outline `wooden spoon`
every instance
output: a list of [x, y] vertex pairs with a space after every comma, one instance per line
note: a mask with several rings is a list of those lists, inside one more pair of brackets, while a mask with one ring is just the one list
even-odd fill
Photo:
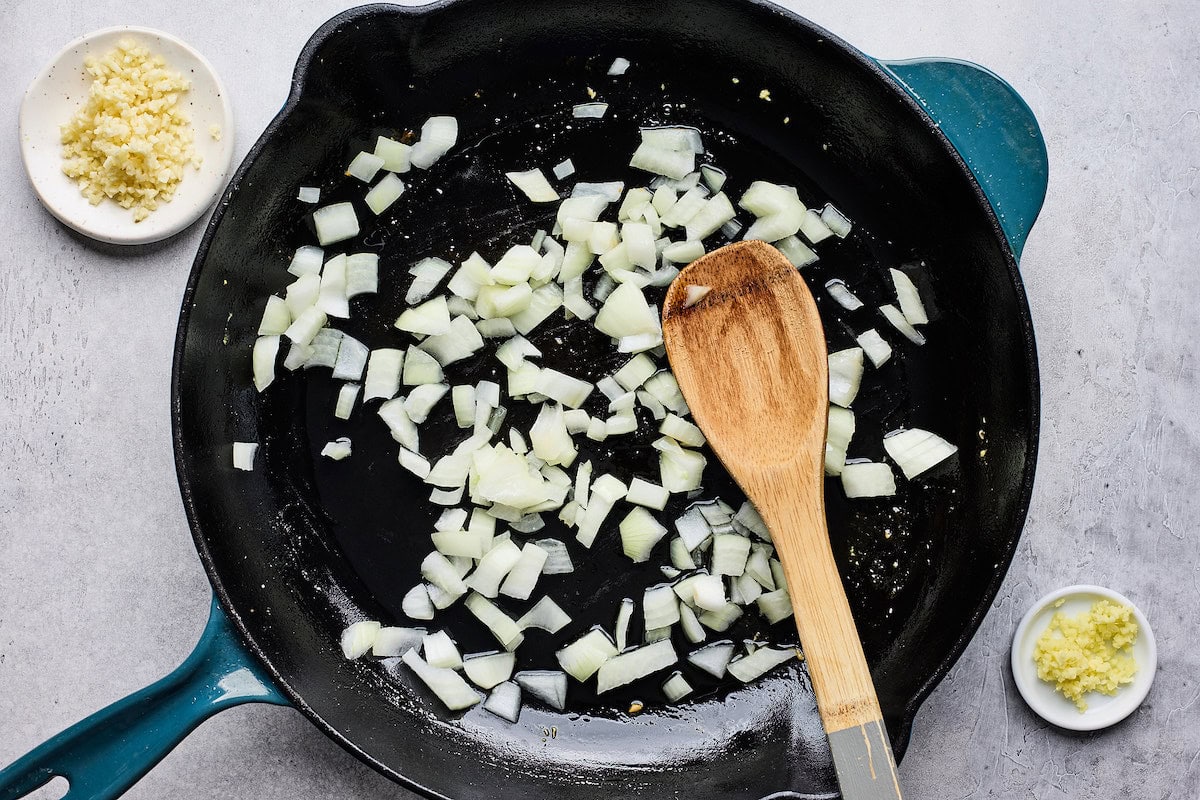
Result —
[[[775, 248], [763, 242], [747, 241], [722, 247], [687, 266], [672, 283], [663, 306], [663, 334], [671, 366], [694, 417], [719, 458], [758, 509], [767, 524], [786, 575], [795, 619], [822, 721], [827, 732], [841, 790], [846, 800], [899, 800], [901, 794], [893, 756], [875, 690], [829, 542], [825, 516], [823, 470], [828, 408], [828, 357], [822, 325], [812, 296], [796, 268]], [[688, 287], [708, 287], [708, 293], [688, 307]]]

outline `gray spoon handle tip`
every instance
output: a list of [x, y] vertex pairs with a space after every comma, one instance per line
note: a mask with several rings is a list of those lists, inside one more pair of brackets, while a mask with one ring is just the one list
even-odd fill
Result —
[[889, 739], [881, 720], [875, 720], [861, 725], [833, 732], [828, 737], [843, 800], [903, 800]]

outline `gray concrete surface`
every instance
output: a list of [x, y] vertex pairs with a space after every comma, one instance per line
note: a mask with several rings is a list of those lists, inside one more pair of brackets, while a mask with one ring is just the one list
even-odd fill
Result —
[[[1194, 640], [1200, 615], [1200, 559], [1196, 528], [1200, 424], [1196, 416], [1200, 222], [1200, 5], [1190, 0], [964, 2], [960, 0], [798, 0], [788, 4], [878, 57], [945, 55], [978, 61], [1006, 76], [1029, 101], [1043, 125], [1053, 166], [1047, 205], [1025, 251], [1023, 270], [1037, 328], [1044, 384], [1044, 427], [1036, 493], [1020, 551], [994, 607], [963, 658], [922, 709], [901, 775], [911, 798], [1196, 798], [1200, 791], [1200, 651]], [[121, 23], [150, 25], [180, 34], [213, 60], [233, 96], [239, 159], [285, 98], [293, 59], [312, 30], [343, 6], [342, 0], [301, 0], [274, 7], [224, 0], [193, 4], [147, 0], [5, 0], [1, 14], [9, 45], [0, 50], [7, 129], [0, 161], [0, 385], [0, 765], [62, 728], [166, 672], [188, 652], [203, 624], [210, 593], [180, 510], [168, 432], [168, 375], [178, 301], [201, 231], [194, 228], [153, 253], [120, 257], [79, 242], [42, 211], [24, 179], [17, 150], [14, 117], [23, 87], [64, 42], [88, 30]], [[1070, 735], [1042, 724], [1016, 696], [1006, 665], [1010, 632], [1030, 602], [1045, 591], [1073, 582], [1099, 582], [1125, 592], [1144, 609], [1157, 631], [1161, 665], [1147, 703], [1126, 723], [1097, 734]], [[292, 710], [256, 706], [234, 709], [203, 725], [128, 795], [132, 798], [406, 797], [405, 793], [339, 749]]]

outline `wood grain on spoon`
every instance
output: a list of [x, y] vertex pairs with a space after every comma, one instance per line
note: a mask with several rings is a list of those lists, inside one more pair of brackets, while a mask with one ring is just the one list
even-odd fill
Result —
[[[671, 365], [693, 415], [719, 458], [757, 507], [770, 530], [786, 576], [796, 622], [823, 724], [829, 735], [839, 779], [845, 798], [899, 798], [900, 790], [878, 700], [829, 541], [824, 508], [824, 459], [828, 406], [828, 358], [822, 325], [812, 296], [796, 268], [771, 245], [750, 240], [720, 248], [687, 266], [671, 285], [663, 307], [663, 333]], [[691, 306], [685, 306], [688, 286], [708, 286], [709, 292]]]

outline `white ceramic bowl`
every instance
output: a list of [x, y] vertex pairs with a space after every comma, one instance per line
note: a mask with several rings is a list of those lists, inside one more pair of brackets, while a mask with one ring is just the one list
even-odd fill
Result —
[[[1147, 695], [1153, 680], [1157, 664], [1156, 642], [1148, 621], [1139, 609], [1123, 595], [1104, 587], [1093, 585], [1073, 585], [1052, 592], [1039, 599], [1023, 617], [1014, 634], [1011, 656], [1013, 676], [1018, 690], [1028, 705], [1045, 720], [1061, 728], [1079, 731], [1090, 731], [1110, 726], [1124, 719], [1138, 707]], [[1096, 600], [1107, 599], [1131, 607], [1140, 630], [1132, 648], [1138, 668], [1132, 683], [1123, 686], [1112, 696], [1092, 692], [1085, 696], [1089, 709], [1081, 713], [1072, 702], [1056, 691], [1051, 683], [1039, 680], [1033, 654], [1036, 641], [1048, 626], [1054, 613], [1061, 611], [1070, 616], [1087, 611]], [[1060, 598], [1064, 604], [1055, 607]]]
[[[144, 244], [164, 239], [185, 229], [210, 207], [223, 188], [232, 157], [234, 138], [232, 111], [227, 94], [212, 66], [196, 51], [174, 36], [156, 30], [129, 25], [98, 30], [68, 44], [33, 81], [24, 95], [19, 116], [19, 138], [24, 164], [35, 192], [48, 211], [65, 224], [91, 238], [115, 244]], [[85, 103], [92, 80], [84, 70], [85, 57], [110, 52], [127, 35], [165, 58], [170, 68], [183, 74], [192, 84], [182, 99], [195, 131], [194, 148], [202, 160], [199, 170], [187, 169], [170, 203], [163, 203], [143, 221], [134, 223], [132, 211], [106, 199], [93, 207], [81, 193], [78, 184], [62, 172], [60, 127]], [[211, 138], [210, 125], [221, 127], [220, 140]]]

